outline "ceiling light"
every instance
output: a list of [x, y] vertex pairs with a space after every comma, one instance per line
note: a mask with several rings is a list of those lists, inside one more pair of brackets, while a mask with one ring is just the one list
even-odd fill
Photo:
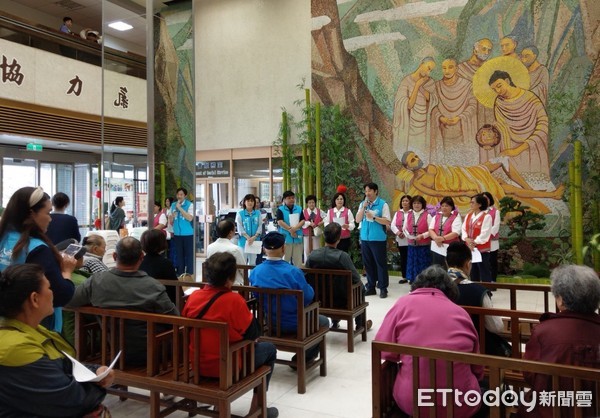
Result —
[[118, 21], [108, 24], [109, 28], [110, 27], [117, 30], [121, 31], [125, 31], [129, 30], [133, 28], [133, 26], [121, 21]]

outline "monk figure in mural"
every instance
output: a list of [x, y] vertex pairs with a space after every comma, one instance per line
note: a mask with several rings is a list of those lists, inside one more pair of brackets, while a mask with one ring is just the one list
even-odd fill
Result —
[[521, 59], [516, 52], [517, 47], [518, 43], [515, 37], [511, 36], [506, 36], [500, 40], [500, 45], [501, 51], [503, 56], [511, 57], [517, 59]]
[[[553, 191], [533, 190], [523, 178], [508, 158], [499, 158], [497, 162], [490, 161], [480, 165], [465, 167], [431, 164], [426, 165], [415, 152], [407, 151], [401, 159], [404, 168], [396, 175], [396, 188], [401, 194], [418, 195], [423, 195], [428, 204], [436, 205], [444, 196], [451, 196], [460, 210], [465, 210], [469, 207], [470, 197], [486, 190], [499, 199], [509, 194], [523, 201], [535, 211], [546, 214], [550, 212], [547, 206], [535, 199], [544, 198], [560, 200], [564, 192], [564, 185], [561, 185]], [[509, 183], [491, 174], [498, 170], [502, 170], [517, 186]]]
[[452, 165], [479, 165], [479, 148], [475, 141], [477, 130], [477, 118], [476, 111], [478, 103], [473, 94], [471, 82], [458, 76], [457, 71], [457, 61], [450, 57], [442, 62], [443, 79], [435, 82], [436, 93], [439, 102], [432, 112], [431, 162], [436, 163], [443, 162]]
[[393, 149], [398, 159], [409, 149], [418, 151], [429, 156], [430, 150], [429, 139], [430, 141], [431, 115], [432, 110], [437, 104], [434, 80], [430, 77], [431, 71], [436, 67], [433, 58], [427, 57], [422, 60], [418, 68], [402, 80], [395, 95], [393, 117]]
[[501, 133], [501, 140], [499, 145], [500, 155], [510, 157], [512, 162], [520, 173], [542, 173], [546, 175], [546, 179], [550, 179], [548, 145], [548, 131], [549, 123], [547, 114], [543, 104], [534, 93], [516, 86], [513, 82], [509, 73], [504, 71], [496, 70], [489, 79], [489, 85], [497, 95], [494, 105], [495, 125]]
[[521, 60], [528, 70], [530, 77], [530, 86], [529, 90], [536, 95], [545, 106], [547, 105], [549, 84], [550, 80], [549, 76], [549, 72], [546, 66], [542, 65], [538, 60], [539, 50], [534, 46], [526, 46], [521, 52]]

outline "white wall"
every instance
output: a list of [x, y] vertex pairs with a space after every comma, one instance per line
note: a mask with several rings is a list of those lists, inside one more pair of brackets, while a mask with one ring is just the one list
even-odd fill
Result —
[[271, 145], [278, 133], [282, 107], [294, 113], [297, 120], [301, 119], [301, 112], [292, 102], [304, 96], [304, 92], [295, 87], [305, 78], [306, 86], [310, 86], [311, 59], [311, 20], [309, 0], [204, 0], [195, 2], [195, 37], [196, 147], [197, 151]]

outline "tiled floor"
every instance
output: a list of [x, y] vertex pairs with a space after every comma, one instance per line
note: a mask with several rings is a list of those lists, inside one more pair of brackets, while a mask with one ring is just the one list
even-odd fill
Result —
[[[370, 342], [374, 337], [386, 313], [399, 297], [406, 295], [410, 289], [408, 284], [399, 285], [396, 278], [391, 278], [388, 299], [381, 299], [377, 296], [366, 297], [370, 304], [367, 310], [368, 316], [375, 323], [368, 335], [368, 342], [363, 342], [357, 339], [354, 353], [347, 353], [345, 334], [329, 333], [327, 339], [328, 373], [326, 377], [321, 377], [317, 369], [308, 375], [306, 394], [298, 394], [296, 386], [296, 373], [286, 366], [276, 365], [267, 395], [268, 405], [277, 407], [282, 418], [339, 417], [371, 417], [371, 355]], [[146, 404], [130, 400], [121, 403], [115, 396], [109, 396], [106, 402], [115, 418], [127, 417], [136, 418], [145, 418], [149, 416], [149, 410]], [[520, 292], [518, 296], [518, 306], [519, 310], [543, 311], [543, 296], [530, 292]], [[507, 290], [497, 290], [492, 297], [495, 307], [509, 308], [509, 295]], [[245, 415], [250, 404], [250, 394], [233, 403], [232, 410], [234, 414]], [[187, 413], [177, 412], [172, 417], [187, 417]]]

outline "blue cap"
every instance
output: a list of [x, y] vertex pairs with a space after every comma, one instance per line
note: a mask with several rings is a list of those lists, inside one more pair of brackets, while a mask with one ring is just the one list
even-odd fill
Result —
[[262, 242], [263, 248], [268, 249], [277, 249], [282, 247], [285, 243], [285, 236], [278, 232], [270, 232], [263, 238]]

